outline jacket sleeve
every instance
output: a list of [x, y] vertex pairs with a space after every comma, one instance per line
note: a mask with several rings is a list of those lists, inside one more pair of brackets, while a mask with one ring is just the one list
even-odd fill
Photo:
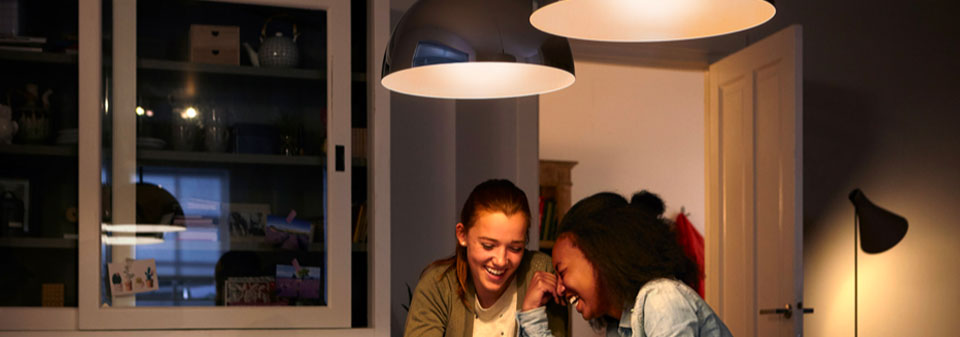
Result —
[[443, 278], [442, 268], [434, 268], [422, 276], [417, 285], [412, 297], [405, 325], [404, 337], [440, 337], [444, 335], [449, 317], [449, 300], [454, 300], [443, 296], [452, 292], [443, 289], [449, 287]]
[[[548, 325], [553, 337], [565, 337], [569, 335], [568, 331], [569, 321], [568, 307], [551, 301], [546, 305], [546, 315]], [[550, 273], [554, 273], [554, 269], [551, 263], [551, 258], [547, 255], [540, 252], [536, 252], [533, 259], [531, 267], [536, 271], [542, 271]], [[523, 299], [518, 298], [518, 301], [522, 301]]]

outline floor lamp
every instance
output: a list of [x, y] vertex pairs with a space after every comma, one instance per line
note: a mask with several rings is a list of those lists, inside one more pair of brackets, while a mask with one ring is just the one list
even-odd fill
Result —
[[859, 253], [858, 238], [860, 246], [867, 253], [875, 254], [888, 250], [900, 242], [908, 230], [908, 223], [905, 218], [880, 207], [871, 202], [859, 188], [850, 192], [849, 197], [855, 208], [854, 230], [855, 250], [855, 336], [858, 336], [858, 285], [857, 276], [858, 272], [857, 257]]

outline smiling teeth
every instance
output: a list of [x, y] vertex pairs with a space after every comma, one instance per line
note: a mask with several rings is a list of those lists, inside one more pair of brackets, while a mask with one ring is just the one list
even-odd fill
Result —
[[505, 273], [506, 270], [505, 269], [501, 270], [493, 269], [488, 267], [488, 268], [485, 269], [490, 273], [494, 275], [499, 276]]
[[578, 296], [572, 296], [567, 299], [569, 304], [572, 305], [576, 304], [578, 302], [579, 298]]

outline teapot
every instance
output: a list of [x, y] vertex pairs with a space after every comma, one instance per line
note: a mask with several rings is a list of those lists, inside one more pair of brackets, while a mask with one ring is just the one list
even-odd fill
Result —
[[264, 24], [261, 31], [260, 42], [261, 42], [259, 51], [255, 51], [248, 43], [244, 42], [243, 45], [247, 52], [252, 64], [256, 67], [262, 66], [265, 67], [296, 67], [299, 63], [299, 50], [296, 41], [299, 36], [296, 24], [293, 25], [292, 37], [287, 37], [281, 32], [276, 32], [274, 36], [267, 37], [267, 27], [273, 18], [269, 18]]
[[0, 104], [0, 144], [11, 144], [13, 136], [18, 130], [18, 124], [12, 120], [12, 109], [8, 106]]

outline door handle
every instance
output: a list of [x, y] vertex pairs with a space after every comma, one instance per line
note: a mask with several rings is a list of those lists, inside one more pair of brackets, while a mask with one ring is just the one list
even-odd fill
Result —
[[797, 304], [797, 308], [801, 310], [803, 314], [810, 314], [814, 313], [814, 308], [807, 308], [803, 307], [803, 303], [802, 302], [798, 302]]
[[759, 314], [763, 315], [772, 314], [779, 315], [783, 315], [784, 318], [789, 319], [792, 317], [792, 307], [790, 304], [786, 304], [783, 308], [765, 309], [760, 309]]

